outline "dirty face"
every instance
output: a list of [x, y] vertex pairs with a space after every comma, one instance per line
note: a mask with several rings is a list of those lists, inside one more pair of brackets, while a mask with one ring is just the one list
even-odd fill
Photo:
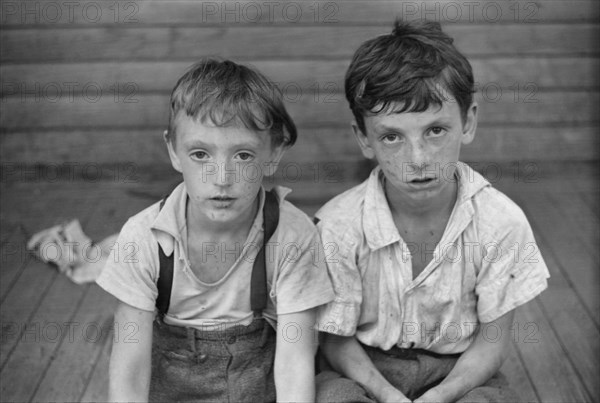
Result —
[[254, 214], [254, 209], [264, 174], [272, 175], [283, 152], [282, 146], [273, 146], [268, 132], [258, 132], [242, 127], [219, 127], [207, 122], [203, 122], [181, 113], [176, 119], [176, 141], [167, 141], [171, 163], [176, 170], [182, 173], [189, 197], [188, 211], [192, 212], [194, 216], [207, 223], [231, 225], [240, 222]]
[[370, 159], [376, 158], [386, 178], [386, 191], [389, 197], [398, 197], [414, 203], [420, 203], [453, 193], [456, 181], [454, 176], [459, 156], [461, 145], [470, 143], [475, 135], [477, 104], [471, 106], [463, 123], [458, 103], [453, 99], [449, 99], [440, 106], [432, 105], [424, 112], [395, 113], [399, 105], [394, 105], [387, 111], [364, 118], [366, 133], [362, 133], [354, 121], [352, 127], [364, 156]]

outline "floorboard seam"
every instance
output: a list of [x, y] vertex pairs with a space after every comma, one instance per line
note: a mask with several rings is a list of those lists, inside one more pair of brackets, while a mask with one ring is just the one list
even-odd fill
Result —
[[10, 350], [5, 356], [3, 361], [0, 365], [0, 373], [3, 371], [6, 365], [9, 361], [12, 354], [19, 344], [21, 340], [24, 331], [27, 326], [31, 321], [34, 316], [37, 312], [42, 302], [48, 293], [55, 281], [58, 276], [58, 272], [54, 271], [52, 280], [48, 284], [45, 289], [40, 295], [40, 297], [31, 312], [27, 319], [26, 324], [20, 330], [18, 335], [17, 340]]
[[[560, 262], [557, 255], [555, 253], [553, 248], [549, 248], [545, 253], [553, 256], [556, 263], [558, 269], [562, 274], [562, 275], [570, 289], [572, 289], [574, 293], [581, 305], [583, 310], [588, 316], [598, 331], [600, 331], [600, 325], [574, 285], [573, 281], [571, 280], [563, 266]], [[519, 203], [520, 207], [525, 211], [527, 216], [530, 217], [530, 221], [534, 230], [536, 236], [542, 239], [545, 245], [551, 245], [547, 238], [536, 223], [535, 219], [528, 213], [527, 208], [522, 204], [524, 203]]]
[[[50, 358], [47, 363], [38, 380], [29, 400], [29, 402], [32, 402], [38, 390], [46, 376], [47, 372], [55, 358], [54, 353], [61, 350], [60, 349], [65, 338], [64, 332], [62, 332], [59, 342], [55, 345], [50, 355]], [[72, 323], [75, 317], [79, 311], [81, 307], [82, 302], [87, 295], [90, 288], [90, 284], [86, 285], [86, 290], [82, 294], [82, 295], [77, 302], [77, 309], [70, 315], [68, 319], [68, 323]]]

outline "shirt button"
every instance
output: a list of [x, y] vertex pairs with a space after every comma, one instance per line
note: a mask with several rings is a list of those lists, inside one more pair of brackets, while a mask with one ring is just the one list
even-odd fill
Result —
[[234, 344], [236, 341], [236, 337], [234, 336], [230, 336], [227, 341], [228, 344]]

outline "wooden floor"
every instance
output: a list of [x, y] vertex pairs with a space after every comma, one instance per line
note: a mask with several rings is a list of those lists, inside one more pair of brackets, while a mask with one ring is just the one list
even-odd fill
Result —
[[[73, 217], [79, 218], [86, 232], [97, 240], [118, 230], [126, 218], [158, 199], [173, 179], [126, 181], [55, 181], [33, 174], [26, 179], [0, 182], [1, 222], [0, 311], [2, 328], [0, 359], [1, 401], [106, 401], [107, 366], [112, 336], [112, 313], [116, 302], [95, 285], [77, 286], [50, 267], [30, 258], [23, 244], [31, 233]], [[491, 180], [503, 176], [493, 183], [515, 200], [526, 212], [552, 276], [548, 289], [538, 298], [517, 311], [512, 331], [513, 341], [504, 369], [514, 387], [520, 392], [524, 402], [567, 402], [600, 401], [599, 374], [600, 319], [599, 288], [599, 268], [598, 166], [590, 163], [557, 167], [527, 165], [483, 166]], [[296, 189], [296, 203], [310, 214], [332, 195], [352, 184], [333, 183], [288, 184]]]

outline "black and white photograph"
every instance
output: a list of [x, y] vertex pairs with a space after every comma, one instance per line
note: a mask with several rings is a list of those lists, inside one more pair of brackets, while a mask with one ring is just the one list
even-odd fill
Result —
[[600, 2], [593, 0], [0, 0], [0, 402], [536, 402], [600, 402]]

